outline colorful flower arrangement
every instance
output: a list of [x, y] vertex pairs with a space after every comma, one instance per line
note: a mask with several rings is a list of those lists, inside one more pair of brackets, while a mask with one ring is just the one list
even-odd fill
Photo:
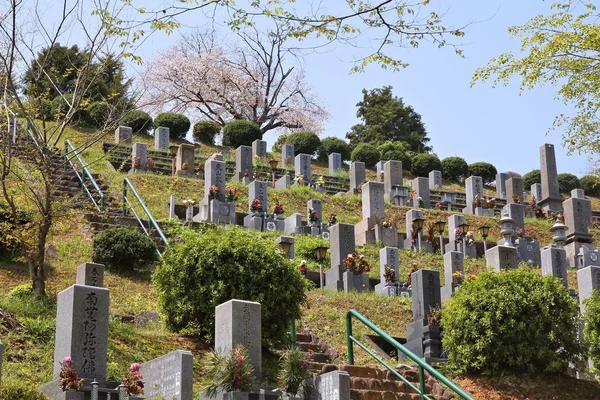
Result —
[[240, 192], [234, 187], [235, 188], [230, 188], [226, 190], [226, 200], [229, 202], [234, 202], [238, 200], [240, 196]]
[[262, 212], [262, 204], [260, 200], [258, 199], [254, 199], [251, 204], [250, 208], [252, 212]]
[[84, 379], [77, 380], [77, 373], [73, 366], [72, 358], [67, 356], [63, 360], [63, 362], [59, 362], [61, 368], [59, 374], [60, 385], [63, 392], [64, 391], [75, 390], [75, 391], [80, 390], [84, 383]]
[[444, 204], [440, 202], [436, 202], [434, 205], [434, 207], [441, 210], [445, 210], [445, 206]]
[[309, 222], [314, 223], [318, 222], [318, 214], [317, 210], [311, 208], [310, 210], [309, 208], [308, 216]]
[[417, 204], [418, 208], [424, 208], [425, 206], [424, 200], [423, 200], [421, 196], [417, 197]]
[[409, 190], [409, 197], [412, 199], [416, 194], [416, 190], [411, 190], [413, 189]]
[[296, 183], [298, 185], [304, 185], [305, 183], [304, 179], [301, 173], [299, 171], [294, 178], [294, 183]]
[[469, 231], [468, 231], [465, 236], [465, 242], [467, 245], [471, 245], [475, 242], [475, 238], [473, 232]]
[[455, 231], [455, 240], [457, 241], [461, 241], [463, 238], [463, 236], [459, 228], [456, 228]]
[[181, 166], [181, 170], [186, 171], [188, 170], [189, 166], [190, 165], [186, 162], [184, 162]]
[[325, 181], [323, 176], [319, 176], [319, 177], [316, 182], [317, 186], [323, 188], [325, 185]]
[[464, 280], [464, 276], [462, 271], [458, 270], [452, 274], [452, 279], [453, 283], [457, 285], [461, 285], [462, 284]]
[[240, 344], [230, 350], [230, 354], [221, 354], [216, 351], [212, 351], [207, 353], [204, 364], [206, 366], [203, 372], [208, 376], [212, 378], [212, 381], [205, 389], [208, 398], [214, 398], [219, 391], [230, 392], [236, 391], [241, 392], [249, 392], [256, 386], [257, 382], [254, 372], [255, 372], [248, 354], [248, 350]]
[[284, 209], [282, 204], [275, 204], [274, 209], [274, 214], [276, 215], [280, 215], [284, 213]]
[[335, 212], [330, 212], [328, 216], [328, 221], [329, 225], [333, 225], [337, 223], [337, 216]]
[[481, 207], [482, 205], [482, 200], [478, 194], [477, 194], [472, 202], [473, 207], [476, 208]]
[[382, 223], [382, 227], [385, 228], [392, 228], [394, 227], [394, 223], [393, 220], [389, 219], [390, 220], [384, 220]]
[[494, 198], [485, 198], [484, 205], [483, 207], [486, 209], [493, 209], [495, 205], [496, 199]]
[[370, 272], [370, 265], [365, 256], [363, 255], [358, 255], [358, 257], [356, 253], [350, 253], [343, 262], [343, 266], [345, 270], [359, 273], [366, 272]]
[[126, 393], [128, 396], [137, 395], [144, 395], [144, 387], [143, 376], [140, 370], [141, 365], [138, 363], [132, 363], [124, 379], [123, 383], [126, 389]]
[[396, 273], [394, 269], [390, 267], [388, 266], [390, 265], [385, 264], [384, 269], [384, 278], [386, 283], [392, 283], [396, 281]]
[[188, 200], [183, 200], [183, 204], [187, 207], [195, 205], [196, 201], [191, 199], [186, 199]]
[[302, 260], [299, 266], [299, 269], [302, 274], [306, 274], [307, 272], [307, 264], [306, 260]]
[[221, 189], [217, 186], [216, 185], [212, 185], [209, 189], [209, 200], [217, 199], [218, 198], [220, 193], [221, 193]]

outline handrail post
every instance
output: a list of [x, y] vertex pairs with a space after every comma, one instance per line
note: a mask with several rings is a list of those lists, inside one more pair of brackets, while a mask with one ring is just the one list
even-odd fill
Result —
[[64, 153], [65, 157], [64, 164], [64, 172], [66, 172], [68, 168], [67, 169], [68, 159], [68, 145], [66, 141], [65, 140], [64, 149]]
[[122, 210], [123, 216], [126, 216], [127, 212], [126, 207], [126, 203], [127, 191], [126, 180], [124, 180], [123, 187], [123, 199]]
[[292, 341], [292, 346], [291, 344], [292, 349], [295, 349], [296, 347], [296, 319], [292, 320], [291, 325], [290, 333]]
[[422, 366], [419, 366], [419, 380], [420, 388], [419, 386], [420, 392], [420, 396], [421, 400], [424, 400], [425, 398], [425, 383], [424, 370]]
[[346, 322], [347, 334], [348, 356], [348, 363], [351, 365], [355, 364], [354, 363], [353, 347], [352, 334], [353, 336], [352, 329], [352, 322], [351, 315], [347, 315]]
[[105, 197], [103, 193], [101, 193], [101, 199], [100, 197], [101, 205], [101, 211], [104, 212], [105, 210]]

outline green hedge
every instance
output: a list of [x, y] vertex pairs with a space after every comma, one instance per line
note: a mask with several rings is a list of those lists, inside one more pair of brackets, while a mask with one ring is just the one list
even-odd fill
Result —
[[157, 247], [153, 240], [143, 233], [135, 229], [118, 227], [120, 228], [112, 228], [101, 232], [94, 237], [92, 258], [93, 262], [98, 263], [105, 264], [107, 269], [117, 272], [131, 272], [137, 267], [143, 267], [158, 259]]

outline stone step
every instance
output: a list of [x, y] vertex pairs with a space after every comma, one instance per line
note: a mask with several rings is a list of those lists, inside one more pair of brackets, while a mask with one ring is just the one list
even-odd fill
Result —
[[370, 367], [359, 366], [351, 365], [341, 365], [339, 368], [340, 370], [348, 372], [350, 376], [354, 377], [376, 379], [388, 379], [388, 371]]
[[[402, 392], [398, 393], [394, 392], [386, 392], [367, 390], [351, 389], [350, 398], [352, 400], [420, 400], [421, 398], [419, 394], [413, 393], [406, 393]], [[433, 397], [429, 396], [431, 400], [433, 400]]]
[[[351, 376], [350, 381], [350, 387], [353, 389], [363, 390], [378, 391], [384, 391], [401, 392], [410, 393], [414, 391], [405, 383], [401, 381], [393, 380], [377, 379], [367, 378], [363, 378]], [[418, 387], [418, 383], [414, 385]]]
[[296, 341], [299, 342], [305, 342], [309, 343], [312, 342], [313, 339], [311, 334], [307, 333], [297, 333], [296, 336]]
[[331, 359], [328, 355], [320, 353], [314, 353], [313, 357], [312, 358], [314, 362], [319, 363], [327, 363], [331, 361]]
[[305, 352], [312, 351], [316, 353], [320, 352], [321, 350], [320, 346], [314, 343], [301, 342], [297, 342], [297, 346], [303, 351]]

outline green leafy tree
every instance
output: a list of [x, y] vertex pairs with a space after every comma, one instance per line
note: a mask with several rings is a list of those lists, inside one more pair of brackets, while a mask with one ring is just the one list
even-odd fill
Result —
[[420, 153], [432, 150], [428, 144], [430, 140], [427, 136], [427, 132], [419, 114], [410, 106], [404, 104], [402, 98], [393, 96], [391, 86], [369, 90], [363, 89], [363, 100], [358, 103], [357, 117], [362, 119], [363, 123], [354, 125], [346, 135], [352, 148], [361, 143], [368, 143], [378, 146], [388, 141], [405, 143], [408, 150]]
[[430, 172], [433, 170], [442, 170], [442, 165], [439, 159], [436, 155], [432, 154], [419, 154], [412, 158], [412, 171], [415, 176], [424, 177], [428, 177]]
[[587, 195], [596, 196], [600, 195], [600, 182], [598, 177], [590, 175], [586, 175], [579, 179], [581, 188], [584, 190]]
[[344, 161], [350, 159], [350, 149], [348, 143], [341, 139], [337, 137], [327, 137], [321, 140], [321, 144], [318, 150], [318, 159], [321, 161], [327, 161], [329, 154], [334, 153], [339, 153]]
[[442, 172], [444, 179], [459, 181], [466, 178], [468, 173], [468, 164], [464, 159], [460, 157], [453, 156], [445, 158], [441, 161]]
[[561, 193], [570, 193], [572, 190], [580, 187], [580, 182], [577, 176], [573, 174], [569, 173], [561, 173], [557, 175], [559, 185], [559, 189]]
[[408, 151], [405, 143], [399, 142], [386, 141], [377, 148], [380, 152], [380, 159], [384, 161], [394, 160], [402, 162], [402, 166], [403, 170], [411, 170], [413, 153]]
[[468, 176], [480, 176], [483, 180], [484, 185], [488, 185], [494, 181], [497, 174], [497, 170], [494, 165], [486, 162], [476, 162], [468, 165]]
[[525, 190], [528, 190], [531, 186], [532, 185], [536, 183], [541, 183], [541, 172], [539, 169], [535, 169], [523, 175], [523, 186]]
[[380, 153], [378, 149], [374, 146], [368, 143], [361, 143], [352, 151], [351, 156], [351, 161], [357, 161], [364, 162], [366, 167], [370, 168], [374, 167], [377, 162], [380, 161]]

